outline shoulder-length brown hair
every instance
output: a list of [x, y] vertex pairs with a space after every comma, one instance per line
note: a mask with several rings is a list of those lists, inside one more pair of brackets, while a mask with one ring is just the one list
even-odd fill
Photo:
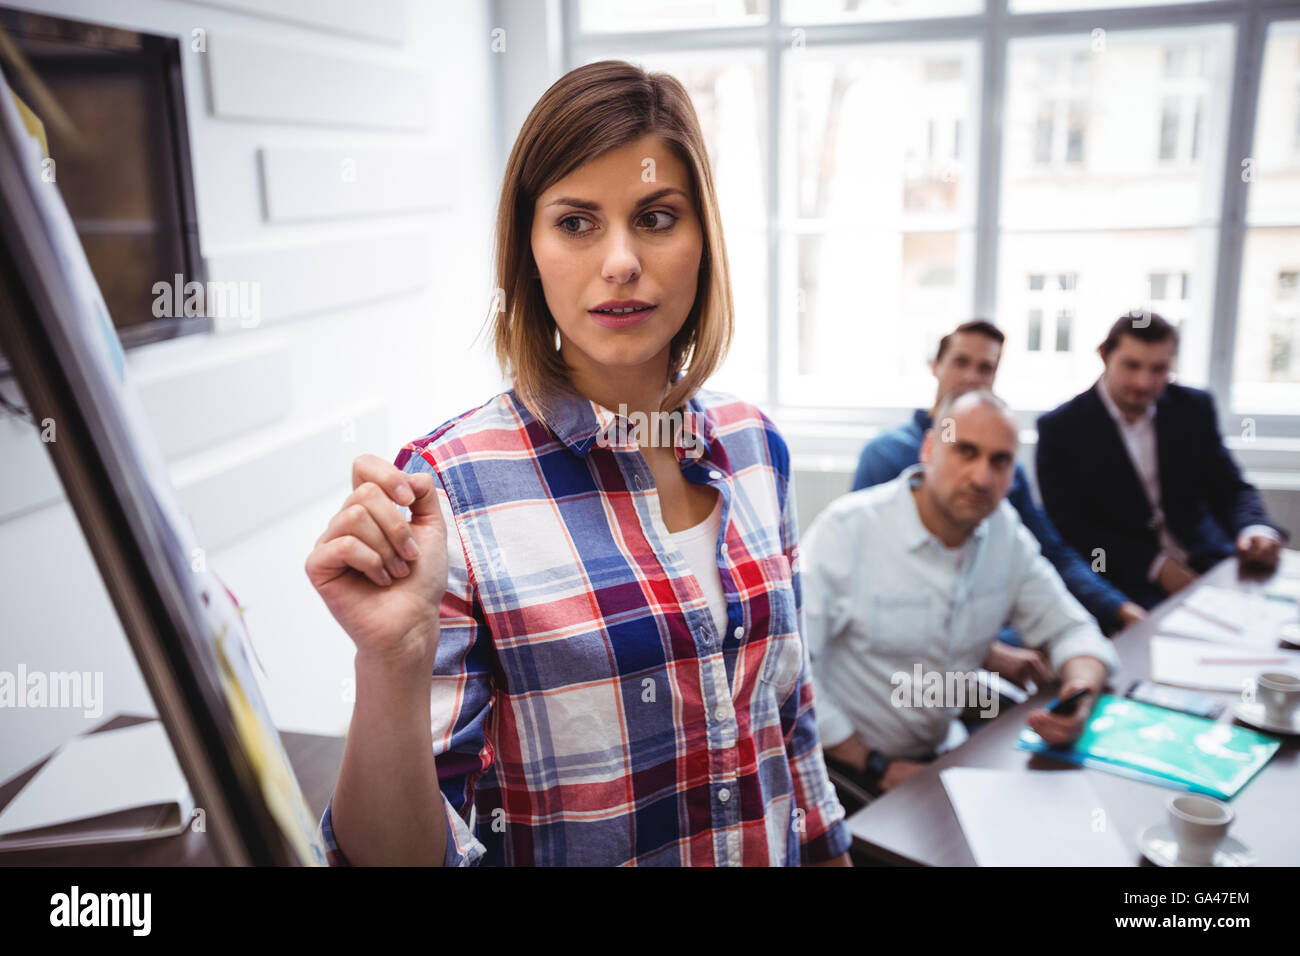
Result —
[[730, 278], [715, 189], [699, 122], [684, 85], [667, 73], [646, 71], [625, 61], [606, 60], [579, 67], [562, 76], [544, 93], [525, 120], [507, 162], [497, 217], [493, 313], [489, 314], [498, 362], [527, 407], [540, 418], [554, 392], [573, 390], [565, 363], [555, 346], [556, 325], [548, 309], [530, 244], [535, 202], [545, 190], [577, 168], [605, 152], [651, 133], [660, 135], [690, 171], [694, 208], [703, 231], [702, 253], [694, 306], [671, 344], [668, 382], [687, 369], [666, 395], [661, 411], [672, 411], [689, 399], [720, 363], [730, 344], [734, 320]]

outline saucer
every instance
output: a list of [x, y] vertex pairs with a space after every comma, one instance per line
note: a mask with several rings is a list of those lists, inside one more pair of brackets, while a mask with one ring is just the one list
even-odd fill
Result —
[[[1178, 847], [1169, 823], [1158, 823], [1147, 827], [1139, 836], [1138, 843], [1143, 855], [1157, 865], [1164, 867], [1186, 867], [1195, 865], [1177, 861]], [[1222, 842], [1213, 857], [1213, 867], [1240, 867], [1257, 865], [1257, 860], [1247, 846], [1229, 835]]]
[[1248, 703], [1243, 701], [1236, 704], [1233, 711], [1235, 717], [1244, 722], [1257, 728], [1279, 734], [1300, 734], [1300, 710], [1293, 712], [1290, 725], [1275, 722], [1266, 716], [1263, 703], [1257, 701]]

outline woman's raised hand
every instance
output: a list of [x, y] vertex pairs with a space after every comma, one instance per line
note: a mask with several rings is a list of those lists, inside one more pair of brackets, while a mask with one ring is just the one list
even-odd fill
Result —
[[[438, 635], [439, 606], [447, 583], [446, 531], [432, 475], [425, 473], [407, 474], [382, 458], [367, 454], [354, 459], [352, 473], [353, 490], [315, 544], [305, 563], [306, 574], [334, 617], [356, 644], [358, 655], [398, 668], [421, 668], [431, 672]], [[410, 507], [409, 523], [394, 504]]]

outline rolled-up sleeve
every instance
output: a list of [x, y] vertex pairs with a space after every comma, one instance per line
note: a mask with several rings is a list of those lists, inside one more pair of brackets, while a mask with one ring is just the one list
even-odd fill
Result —
[[[474, 866], [484, 858], [485, 847], [471, 828], [475, 783], [493, 764], [493, 751], [486, 738], [493, 701], [491, 634], [476, 596], [471, 569], [446, 491], [437, 472], [414, 446], [407, 446], [394, 463], [408, 474], [423, 472], [433, 475], [447, 531], [448, 585], [440, 606], [440, 630], [431, 690], [431, 730], [440, 792], [446, 813], [447, 835], [443, 866]], [[319, 825], [330, 865], [351, 865], [332, 832], [332, 795]]]
[[[803, 812], [795, 819], [799, 834], [800, 861], [805, 864], [829, 861], [847, 852], [852, 838], [844, 821], [845, 812], [829, 780], [819, 735], [817, 711], [823, 704], [816, 700], [807, 639], [802, 643], [803, 658], [795, 691], [785, 705], [795, 707], [794, 719], [786, 739], [787, 757], [793, 784], [795, 807]], [[792, 479], [787, 474], [785, 499], [782, 509], [782, 547], [791, 567], [797, 619], [802, 620], [802, 573]]]
[[1016, 523], [1015, 561], [1012, 566], [1020, 569], [1011, 618], [1012, 623], [1021, 636], [1025, 646], [1046, 649], [1052, 668], [1059, 673], [1065, 661], [1078, 656], [1091, 656], [1103, 661], [1110, 676], [1118, 669], [1119, 661], [1112, 642], [1101, 633], [1094, 619], [1070, 593], [1051, 564], [1042, 554], [1036, 539], [1023, 525]]

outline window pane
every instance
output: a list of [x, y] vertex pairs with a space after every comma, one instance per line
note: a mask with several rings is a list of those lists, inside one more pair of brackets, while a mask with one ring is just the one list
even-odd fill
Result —
[[870, 228], [790, 237], [783, 243], [783, 289], [791, 290], [781, 314], [794, 317], [781, 325], [782, 402], [789, 404], [864, 406], [920, 406], [933, 399], [934, 384], [928, 364], [940, 336], [970, 315], [973, 233], [897, 233]]
[[[1059, 11], [1151, 6], [1167, 4], [1172, 0], [1009, 0], [1008, 6], [1011, 11], [1017, 13], [1048, 11]], [[1176, 2], [1207, 2], [1207, 0], [1176, 0]]]
[[1009, 45], [1007, 116], [1003, 159], [1002, 224], [1008, 228], [1090, 228], [1184, 226], [1218, 219], [1222, 168], [1195, 150], [1196, 141], [1224, 142], [1231, 75], [1231, 27], [1216, 26], [1158, 31], [1107, 31], [1096, 43], [1087, 36], [1015, 39]]
[[731, 276], [736, 325], [731, 348], [723, 366], [710, 379], [711, 386], [759, 403], [767, 401], [768, 301], [766, 175], [765, 163], [767, 130], [765, 72], [759, 52], [717, 50], [628, 57], [646, 69], [667, 71], [686, 86], [701, 123], [718, 196]]
[[782, 6], [782, 17], [788, 23], [858, 22], [929, 18], [978, 14], [984, 10], [984, 0], [787, 0]]
[[[1232, 27], [1219, 26], [1108, 32], [1096, 36], [1017, 38], [1009, 42], [997, 309], [1008, 335], [1004, 364], [1016, 372], [998, 380], [1010, 403], [1028, 409], [1050, 408], [1090, 385], [1101, 371], [1095, 348], [1115, 319], [1133, 309], [1150, 309], [1184, 328], [1177, 373], [1188, 383], [1203, 382], [1206, 375], [1223, 160], [1197, 148], [1198, 141], [1224, 142], [1231, 71]], [[1024, 322], [1030, 313], [1042, 315], [1037, 328]]]
[[1300, 229], [1262, 228], [1249, 230], [1246, 236], [1234, 358], [1235, 372], [1233, 403], [1235, 409], [1242, 412], [1265, 411], [1294, 414], [1300, 406], [1300, 297], [1297, 293], [1297, 279], [1300, 275]]
[[1300, 225], [1300, 21], [1272, 23], [1269, 31], [1264, 58], [1252, 156], [1242, 162], [1242, 174], [1249, 183], [1248, 216], [1250, 224]]
[[1268, 411], [1293, 414], [1300, 406], [1300, 300], [1297, 296], [1297, 278], [1300, 274], [1300, 21], [1273, 22], [1266, 42], [1252, 156], [1243, 164], [1242, 174], [1248, 183], [1248, 229], [1245, 237], [1234, 356], [1233, 407], [1241, 413]]
[[[1181, 289], [1169, 279], [1183, 272], [1209, 275], [1214, 258], [1214, 228], [1191, 230], [1141, 230], [1034, 233], [1013, 233], [1003, 237], [999, 258], [1000, 294], [997, 322], [1007, 334], [998, 391], [1014, 408], [1049, 409], [1089, 386], [1102, 371], [1096, 348], [1115, 319], [1135, 308], [1156, 312], [1180, 327], [1182, 336], [1178, 366], [1179, 378], [1191, 385], [1203, 380], [1207, 361], [1210, 303], [1203, 288], [1193, 287], [1194, 295], [1186, 299], [1174, 296]], [[1036, 289], [1029, 279], [1037, 275], [1046, 278]]]
[[580, 30], [587, 32], [613, 32], [647, 30], [661, 30], [752, 25], [766, 23], [768, 15], [768, 0], [581, 0], [579, 7]]
[[1056, 322], [1056, 342], [1055, 351], [1060, 352], [1070, 352], [1070, 335], [1073, 312], [1069, 308], [1058, 311]]
[[781, 330], [781, 402], [858, 405], [910, 403], [934, 388], [924, 361], [944, 330], [970, 317], [976, 153], [977, 44], [962, 42], [927, 45], [878, 45], [787, 52], [784, 87], [782, 290]]

